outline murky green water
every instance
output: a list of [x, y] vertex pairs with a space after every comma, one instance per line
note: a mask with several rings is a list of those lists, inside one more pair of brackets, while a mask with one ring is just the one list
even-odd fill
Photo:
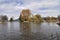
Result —
[[60, 40], [60, 26], [55, 23], [45, 23], [47, 22], [39, 23], [31, 23], [23, 22], [25, 23], [13, 22], [8, 22], [6, 23], [0, 23], [0, 40]]

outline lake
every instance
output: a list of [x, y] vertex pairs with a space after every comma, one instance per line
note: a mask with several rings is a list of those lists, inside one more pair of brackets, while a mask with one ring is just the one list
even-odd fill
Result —
[[38, 23], [34, 23], [22, 22], [24, 23], [16, 22], [7, 22], [5, 23], [0, 23], [0, 40], [60, 40], [60, 26], [53, 22], [47, 23], [48, 22]]

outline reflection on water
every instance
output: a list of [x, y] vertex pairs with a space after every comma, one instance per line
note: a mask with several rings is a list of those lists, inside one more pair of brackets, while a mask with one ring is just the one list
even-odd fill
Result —
[[8, 32], [8, 24], [6, 23], [2, 23], [4, 24], [0, 24], [0, 34], [4, 34], [4, 33]]
[[26, 22], [22, 23], [16, 22], [8, 22], [6, 23], [1, 23], [0, 26], [0, 40], [60, 40], [60, 26], [59, 26], [55, 23], [45, 23], [47, 22], [39, 23], [30, 23]]
[[22, 31], [22, 34], [30, 34], [31, 30], [30, 25], [30, 23], [20, 23], [20, 28], [21, 30], [19, 31]]
[[25, 23], [26, 22], [20, 24], [20, 29], [22, 30], [20, 30], [22, 33], [22, 39], [20, 40], [29, 40], [31, 35], [31, 32], [30, 23], [27, 22]]

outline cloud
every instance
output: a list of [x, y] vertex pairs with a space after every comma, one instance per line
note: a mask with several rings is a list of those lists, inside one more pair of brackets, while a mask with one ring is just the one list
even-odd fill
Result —
[[30, 9], [32, 14], [37, 14], [37, 13], [42, 15], [43, 16], [56, 16], [60, 15], [60, 11], [59, 13], [60, 9], [60, 0], [0, 0], [0, 14], [2, 14], [7, 15], [10, 19], [10, 17], [14, 16], [14, 18], [18, 18], [22, 9], [26, 9], [26, 8]]

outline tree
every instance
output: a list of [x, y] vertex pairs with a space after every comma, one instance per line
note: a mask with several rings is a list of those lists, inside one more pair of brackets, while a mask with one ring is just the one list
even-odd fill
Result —
[[21, 22], [26, 21], [30, 21], [30, 17], [31, 13], [29, 9], [23, 9], [19, 17], [19, 19]]
[[60, 15], [58, 15], [58, 19], [60, 22]]
[[10, 22], [14, 21], [13, 20], [13, 18], [10, 18]]
[[8, 21], [8, 17], [6, 16], [2, 16], [1, 18], [2, 22]]
[[44, 21], [43, 20], [41, 16], [42, 15], [37, 14], [34, 16], [34, 20], [40, 22]]
[[47, 23], [48, 22], [50, 21], [50, 17], [48, 15], [46, 18]]

